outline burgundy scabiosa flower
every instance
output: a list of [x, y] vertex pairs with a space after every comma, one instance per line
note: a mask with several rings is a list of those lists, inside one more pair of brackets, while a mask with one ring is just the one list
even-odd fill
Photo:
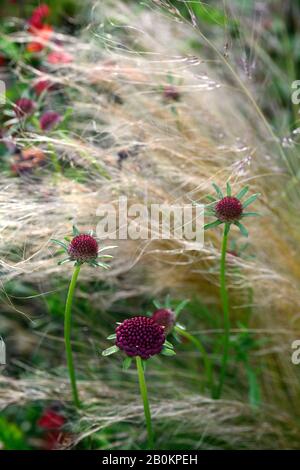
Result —
[[68, 247], [68, 252], [71, 259], [77, 261], [81, 263], [88, 262], [96, 259], [98, 254], [98, 245], [97, 241], [93, 236], [86, 234], [79, 234], [73, 238]]
[[116, 346], [125, 352], [128, 356], [133, 357], [138, 356], [145, 360], [156, 354], [158, 354], [162, 351], [165, 340], [165, 336], [163, 327], [154, 322], [154, 320], [148, 317], [138, 316], [126, 320], [116, 328]]
[[101, 253], [116, 246], [107, 246], [99, 249], [98, 243], [96, 239], [92, 233], [88, 234], [80, 233], [77, 228], [73, 225], [73, 237], [68, 245], [64, 242], [56, 239], [52, 239], [52, 241], [62, 247], [64, 251], [68, 256], [67, 258], [59, 262], [58, 264], [63, 264], [68, 261], [75, 262], [75, 264], [80, 265], [86, 263], [94, 267], [99, 266], [107, 269], [110, 267], [104, 262], [100, 262], [101, 258], [112, 258], [112, 256], [104, 254]]
[[245, 226], [239, 221], [242, 219], [249, 216], [259, 215], [254, 212], [245, 212], [246, 207], [256, 200], [259, 194], [254, 194], [244, 201], [241, 201], [248, 191], [249, 187], [244, 187], [236, 196], [232, 196], [231, 191], [231, 187], [229, 183], [227, 183], [227, 193], [225, 197], [220, 189], [215, 183], [213, 186], [219, 199], [217, 201], [213, 196], [208, 196], [211, 202], [207, 207], [206, 214], [216, 217], [217, 220], [204, 226], [205, 230], [215, 227], [224, 223], [226, 224], [226, 232], [229, 232], [231, 224], [235, 225], [239, 228], [242, 235], [248, 236], [248, 232]]
[[35, 106], [33, 101], [27, 98], [20, 98], [15, 102], [14, 109], [15, 113], [18, 118], [24, 118], [24, 117], [32, 114], [34, 110]]
[[227, 196], [218, 201], [215, 207], [215, 213], [218, 220], [225, 222], [233, 222], [238, 221], [241, 217], [243, 213], [243, 206], [240, 200], [236, 197], [231, 196]]
[[164, 328], [164, 331], [166, 336], [172, 331], [174, 326], [176, 322], [176, 316], [174, 312], [170, 309], [164, 308], [160, 308], [153, 313], [151, 319], [156, 323], [160, 325]]
[[47, 131], [52, 129], [60, 122], [61, 118], [61, 116], [57, 113], [53, 111], [47, 111], [41, 116], [40, 121], [40, 126], [42, 130]]

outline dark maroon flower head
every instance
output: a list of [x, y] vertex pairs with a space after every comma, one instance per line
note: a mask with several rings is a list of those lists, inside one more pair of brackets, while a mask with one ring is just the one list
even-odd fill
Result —
[[47, 79], [43, 78], [39, 80], [33, 85], [33, 87], [37, 95], [40, 96], [45, 90], [50, 91], [54, 87], [52, 83]]
[[172, 85], [168, 85], [164, 87], [163, 94], [164, 98], [169, 101], [178, 101], [180, 98], [180, 94], [176, 88]]
[[225, 222], [233, 222], [238, 221], [241, 217], [243, 213], [243, 206], [241, 202], [238, 198], [230, 196], [226, 196], [217, 202], [215, 208], [215, 212], [216, 216], [220, 221]]
[[47, 130], [51, 130], [53, 128], [58, 124], [61, 119], [61, 116], [57, 113], [53, 111], [47, 111], [41, 116], [40, 121], [40, 125], [41, 129], [47, 131]]
[[68, 253], [72, 261], [78, 261], [79, 263], [88, 262], [93, 260], [97, 258], [98, 254], [98, 245], [97, 241], [93, 236], [86, 234], [79, 234], [73, 238], [68, 247]]
[[34, 102], [31, 100], [27, 98], [19, 98], [15, 103], [14, 109], [15, 113], [18, 118], [22, 118], [33, 113], [34, 109]]
[[172, 330], [174, 326], [176, 321], [176, 317], [174, 312], [172, 310], [163, 308], [155, 311], [151, 317], [155, 323], [159, 324], [160, 325], [164, 328], [165, 335], [168, 335]]
[[116, 328], [116, 345], [130, 357], [139, 356], [144, 360], [148, 359], [152, 356], [161, 352], [165, 341], [165, 336], [163, 327], [156, 323], [155, 323], [153, 319], [148, 317], [138, 316], [126, 320]]

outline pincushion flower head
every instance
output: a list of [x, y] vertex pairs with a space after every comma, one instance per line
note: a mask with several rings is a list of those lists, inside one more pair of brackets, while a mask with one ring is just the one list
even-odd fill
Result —
[[[68, 244], [62, 241], [52, 239], [52, 241], [62, 247], [64, 253], [65, 253], [69, 256], [59, 262], [60, 265], [65, 263], [69, 261], [79, 265], [86, 263], [94, 267], [98, 266], [108, 270], [109, 265], [100, 260], [105, 258], [108, 259], [113, 257], [110, 255], [102, 254], [105, 250], [116, 247], [114, 246], [105, 247], [99, 250], [98, 242], [92, 233], [87, 234], [85, 233], [80, 233], [77, 228], [73, 225], [73, 237]], [[69, 240], [67, 236], [66, 240]]]
[[173, 351], [173, 346], [167, 341], [164, 327], [156, 322], [155, 322], [153, 318], [145, 316], [137, 316], [125, 320], [116, 327], [115, 334], [109, 336], [108, 339], [115, 340], [115, 346], [107, 349], [102, 353], [105, 357], [120, 350], [125, 353], [129, 360], [133, 357], [139, 357], [144, 360], [146, 360], [155, 355], [162, 353], [166, 355], [171, 355], [175, 352], [168, 353], [167, 349]]
[[164, 329], [165, 334], [168, 335], [173, 329], [175, 325], [176, 321], [176, 314], [171, 309], [165, 308], [159, 308], [159, 309], [155, 311], [152, 315], [152, 317], [153, 321], [162, 326]]
[[218, 226], [225, 223], [228, 232], [232, 223], [239, 228], [242, 235], [248, 236], [248, 232], [245, 226], [240, 221], [246, 217], [259, 215], [257, 213], [251, 212], [246, 212], [245, 209], [256, 200], [259, 194], [254, 194], [244, 201], [241, 201], [248, 191], [248, 186], [244, 187], [236, 196], [232, 196], [231, 191], [231, 187], [229, 183], [227, 183], [227, 193], [225, 197], [220, 188], [215, 184], [213, 184], [219, 199], [217, 200], [211, 196], [208, 197], [212, 202], [207, 207], [207, 215], [214, 216], [217, 220], [204, 226], [204, 230]]
[[127, 356], [133, 357], [138, 356], [145, 360], [149, 359], [152, 356], [161, 352], [165, 341], [164, 328], [156, 323], [149, 317], [138, 316], [124, 321], [123, 323], [116, 328], [116, 346], [125, 352]]
[[189, 302], [188, 298], [178, 303], [171, 301], [169, 294], [162, 305], [157, 299], [153, 303], [156, 309], [151, 315], [152, 320], [156, 323], [162, 326], [164, 330], [165, 336], [167, 336], [172, 333], [176, 330], [177, 326], [181, 327], [177, 322], [177, 320], [179, 315]]

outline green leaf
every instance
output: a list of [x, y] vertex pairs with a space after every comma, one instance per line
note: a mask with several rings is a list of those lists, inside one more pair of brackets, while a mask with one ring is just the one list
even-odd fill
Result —
[[128, 356], [123, 360], [123, 362], [122, 366], [123, 370], [128, 370], [131, 365], [132, 361], [132, 358]]
[[102, 352], [103, 357], [104, 356], [108, 356], [113, 354], [119, 351], [119, 346], [118, 348], [115, 344], [114, 346], [108, 348]]
[[96, 267], [103, 267], [101, 268], [108, 270], [106, 269], [110, 269], [110, 266], [105, 263], [102, 263], [97, 261], [93, 261], [91, 264]]
[[185, 307], [190, 301], [189, 299], [184, 299], [186, 300], [181, 301], [177, 307], [176, 308], [174, 312], [176, 317], [178, 317], [178, 316]]
[[255, 372], [248, 366], [247, 369], [247, 373], [249, 385], [249, 400], [250, 404], [254, 407], [256, 407], [260, 404], [261, 400], [260, 388], [257, 379]]
[[1, 450], [27, 450], [28, 446], [26, 442], [26, 438], [21, 428], [14, 423], [8, 421], [4, 416], [0, 416], [0, 436]]
[[9, 39], [3, 36], [0, 39], [0, 50], [10, 59], [16, 62], [19, 60], [20, 54], [19, 48], [18, 48], [16, 44]]
[[242, 188], [236, 196], [237, 199], [241, 199], [248, 191], [249, 190], [249, 186], [244, 186], [246, 187]]
[[80, 233], [76, 226], [74, 225], [73, 224], [72, 231], [74, 237], [80, 234]]
[[160, 309], [161, 307], [161, 305], [159, 301], [155, 300], [154, 299], [153, 304], [155, 307], [155, 308]]
[[68, 249], [67, 245], [63, 242], [59, 240], [53, 239], [51, 239], [52, 242], [59, 245], [60, 246], [66, 251], [68, 250]]
[[171, 309], [170, 296], [170, 294], [169, 294], [166, 296], [165, 305], [167, 309]]
[[218, 226], [222, 224], [224, 222], [217, 220], [216, 221], [204, 225], [204, 230], [207, 230]]
[[212, 185], [214, 188], [219, 198], [222, 199], [224, 197], [221, 189], [214, 183]]
[[244, 225], [239, 222], [235, 222], [234, 224], [238, 227], [240, 231], [243, 236], [248, 237], [248, 231]]
[[118, 246], [108, 246], [104, 247], [102, 249], [98, 250], [98, 254], [103, 252], [104, 251], [111, 249], [118, 248]]
[[216, 215], [215, 212], [214, 208], [206, 207], [205, 210], [205, 216], [214, 216]]
[[243, 208], [245, 208], [255, 201], [260, 195], [260, 193], [257, 193], [253, 195], [248, 198], [243, 204]]
[[112, 340], [116, 339], [116, 334], [112, 334], [108, 336], [107, 339], [108, 340]]
[[260, 216], [260, 214], [255, 212], [245, 212], [247, 213], [243, 213], [242, 217], [256, 216]]
[[174, 348], [173, 344], [166, 340], [164, 343], [164, 346], [170, 349], [174, 349]]
[[214, 203], [215, 201], [216, 203], [216, 200], [213, 196], [209, 195], [208, 195], [206, 196], [205, 197], [205, 198]]
[[208, 24], [217, 25], [224, 27], [228, 22], [228, 18], [225, 13], [220, 9], [210, 5], [206, 2], [200, 2], [193, 1], [191, 4], [191, 8], [198, 20], [202, 20]]
[[226, 185], [226, 192], [227, 196], [231, 196], [231, 187], [229, 182], [227, 182]]
[[57, 263], [58, 265], [62, 265], [72, 260], [68, 257], [69, 258], [66, 258], [62, 260]]
[[167, 348], [164, 347], [162, 351], [162, 354], [166, 356], [172, 356], [176, 355], [176, 352], [174, 350]]

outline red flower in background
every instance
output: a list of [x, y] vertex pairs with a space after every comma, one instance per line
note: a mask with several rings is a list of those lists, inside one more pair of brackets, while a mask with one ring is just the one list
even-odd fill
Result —
[[39, 427], [45, 430], [58, 430], [65, 424], [66, 420], [66, 418], [62, 415], [51, 409], [46, 409], [43, 413], [41, 417], [39, 419], [37, 423]]
[[46, 25], [42, 25], [39, 29], [30, 29], [30, 32], [39, 39], [41, 40], [39, 41], [34, 41], [30, 42], [27, 46], [27, 51], [34, 53], [35, 52], [39, 52], [43, 50], [45, 46], [45, 44], [49, 41], [51, 37], [53, 32], [53, 28], [49, 25], [45, 24]]
[[67, 64], [73, 61], [73, 57], [68, 53], [62, 50], [60, 51], [53, 51], [48, 54], [47, 59], [48, 63], [52, 65], [65, 64]]
[[49, 41], [53, 32], [53, 28], [49, 25], [43, 23], [44, 19], [50, 14], [50, 10], [47, 5], [43, 4], [36, 8], [33, 12], [31, 17], [28, 22], [29, 24], [29, 32], [36, 36], [41, 41], [36, 41], [30, 42], [27, 46], [27, 50], [33, 53], [42, 51], [45, 46], [45, 42]]
[[39, 6], [33, 11], [31, 18], [28, 20], [30, 27], [34, 28], [39, 29], [43, 27], [43, 20], [50, 15], [50, 9], [47, 4], [43, 4]]
[[0, 67], [5, 65], [6, 63], [6, 57], [2, 54], [0, 52]]
[[59, 122], [61, 120], [61, 116], [57, 113], [53, 111], [47, 111], [41, 116], [40, 121], [40, 126], [42, 130], [50, 130], [56, 126]]
[[42, 444], [43, 449], [50, 450], [57, 449], [69, 440], [70, 435], [66, 433], [61, 430], [62, 426], [66, 423], [66, 419], [63, 415], [51, 408], [46, 408], [36, 424], [46, 432], [46, 433], [43, 439]]
[[56, 431], [52, 431], [47, 433], [43, 441], [43, 449], [48, 450], [54, 450], [59, 449], [62, 445], [67, 443], [70, 439], [70, 435], [62, 432], [58, 430]]
[[41, 167], [45, 162], [45, 155], [43, 151], [38, 148], [33, 147], [21, 150], [15, 153], [11, 167], [12, 172], [17, 175], [27, 173], [32, 171], [36, 168]]
[[39, 97], [44, 91], [49, 90], [53, 87], [52, 83], [47, 79], [39, 79], [33, 86], [33, 88], [35, 92]]
[[20, 98], [15, 102], [14, 109], [15, 113], [18, 118], [22, 118], [33, 113], [34, 109], [34, 102], [31, 100], [27, 98]]

